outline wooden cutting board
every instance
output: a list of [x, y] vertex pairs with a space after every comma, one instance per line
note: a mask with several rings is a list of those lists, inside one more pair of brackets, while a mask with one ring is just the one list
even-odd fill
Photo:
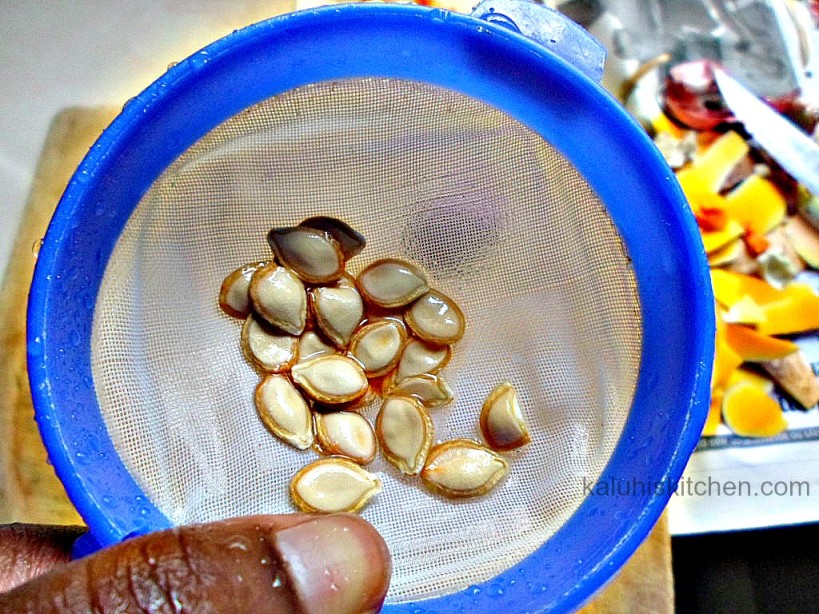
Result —
[[[26, 522], [56, 524], [83, 524], [49, 465], [34, 421], [25, 363], [25, 312], [28, 291], [36, 258], [36, 244], [44, 234], [53, 210], [73, 171], [98, 135], [115, 115], [114, 109], [72, 108], [62, 112], [55, 118], [49, 131], [33, 182], [29, 199], [0, 293], [0, 344], [0, 479], [0, 522]], [[670, 540], [666, 521], [663, 517], [646, 541], [614, 580], [582, 611], [586, 614], [667, 613], [673, 611]]]

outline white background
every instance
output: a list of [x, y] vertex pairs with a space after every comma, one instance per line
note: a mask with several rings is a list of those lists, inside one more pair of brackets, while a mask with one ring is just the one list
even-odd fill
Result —
[[142, 0], [138, 2], [118, 0], [0, 0], [0, 192], [0, 277], [4, 274], [39, 156], [51, 121], [61, 109], [71, 106], [120, 106], [162, 74], [169, 63], [181, 60], [210, 42], [238, 28], [293, 8], [297, 0]]

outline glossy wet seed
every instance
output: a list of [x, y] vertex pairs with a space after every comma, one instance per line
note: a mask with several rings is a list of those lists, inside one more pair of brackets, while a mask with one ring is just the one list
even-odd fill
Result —
[[349, 355], [361, 364], [368, 377], [375, 377], [383, 375], [390, 371], [397, 365], [407, 336], [405, 326], [399, 319], [391, 318], [386, 318], [368, 323], [357, 330], [350, 341], [349, 350]]
[[252, 313], [246, 320], [242, 328], [241, 339], [241, 345], [243, 353], [249, 362], [257, 369], [264, 372], [281, 373], [289, 370], [296, 360], [298, 349], [298, 338], [275, 329]]
[[420, 375], [425, 373], [434, 374], [440, 371], [448, 364], [451, 357], [451, 346], [433, 346], [417, 339], [412, 339], [406, 345], [402, 353], [398, 366], [395, 381], [411, 376]]
[[471, 440], [457, 439], [438, 444], [431, 449], [427, 457], [427, 461], [420, 474], [423, 483], [430, 491], [452, 498], [472, 497], [482, 495], [493, 489], [508, 472], [509, 466], [506, 460], [491, 450]]
[[312, 228], [326, 232], [331, 237], [338, 242], [345, 259], [348, 260], [360, 253], [364, 248], [366, 244], [366, 240], [364, 236], [344, 222], [335, 218], [323, 216], [315, 216], [302, 221], [299, 226]]
[[369, 421], [362, 414], [346, 411], [324, 414], [316, 414], [315, 419], [316, 440], [322, 453], [326, 455], [333, 455], [346, 457], [359, 464], [368, 464], [374, 459], [377, 449], [375, 434]]
[[326, 355], [295, 364], [290, 371], [293, 381], [312, 399], [321, 403], [334, 405], [352, 402], [364, 395], [369, 387], [367, 377], [359, 364], [350, 358], [340, 355]]
[[219, 303], [222, 310], [232, 317], [241, 318], [247, 317], [252, 308], [249, 292], [250, 281], [254, 273], [266, 264], [265, 262], [257, 262], [244, 265], [231, 273], [225, 278], [220, 288]]
[[250, 285], [250, 295], [254, 309], [262, 317], [271, 324], [292, 335], [299, 335], [304, 330], [307, 318], [307, 296], [305, 288], [301, 280], [291, 271], [284, 267], [272, 263], [261, 268], [254, 273]]
[[355, 287], [341, 286], [334, 287], [321, 287], [313, 288], [310, 292], [310, 298], [313, 314], [320, 330], [340, 349], [346, 348], [352, 335], [364, 316], [364, 306], [361, 296]]
[[303, 397], [285, 375], [267, 375], [257, 386], [255, 397], [255, 403], [259, 417], [268, 429], [280, 439], [300, 450], [305, 450], [313, 444], [314, 439], [312, 417], [310, 409]]
[[415, 265], [396, 259], [385, 259], [374, 262], [360, 273], [357, 282], [359, 289], [366, 300], [373, 305], [384, 308], [398, 308], [409, 304], [426, 293], [429, 289], [425, 275]]
[[268, 234], [268, 241], [277, 260], [292, 271], [305, 282], [313, 284], [330, 283], [340, 278], [344, 272], [345, 261], [340, 245], [324, 231], [306, 227], [273, 228]]
[[521, 412], [515, 388], [508, 382], [504, 382], [494, 389], [483, 404], [480, 416], [480, 427], [482, 435], [489, 446], [495, 450], [506, 451], [516, 449], [530, 442], [530, 437]]
[[401, 394], [415, 398], [425, 407], [430, 408], [440, 407], [451, 402], [454, 397], [450, 387], [441, 375], [427, 373], [405, 378], [388, 384], [389, 394]]
[[377, 477], [349, 459], [333, 457], [316, 460], [302, 469], [291, 479], [290, 490], [292, 501], [302, 511], [312, 513], [348, 513], [360, 511], [381, 489], [381, 482]]
[[416, 399], [402, 396], [387, 396], [383, 402], [376, 421], [376, 431], [382, 452], [389, 462], [406, 475], [417, 475], [423, 467], [432, 443], [434, 431], [432, 421], [423, 406]]
[[449, 345], [455, 343], [463, 336], [465, 328], [465, 319], [463, 313], [454, 301], [442, 293], [435, 290], [431, 290], [415, 302], [405, 311], [404, 316], [406, 323], [419, 338], [433, 345]]
[[322, 338], [320, 334], [315, 331], [306, 331], [299, 337], [298, 344], [298, 362], [303, 362], [317, 357], [336, 353], [336, 349]]

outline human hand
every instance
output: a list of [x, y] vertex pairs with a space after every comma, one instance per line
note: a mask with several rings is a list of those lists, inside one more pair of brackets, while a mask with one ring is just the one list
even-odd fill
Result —
[[34, 525], [0, 525], [0, 612], [137, 612], [254, 612], [318, 614], [359, 614], [379, 611], [389, 583], [390, 559], [385, 543], [373, 527], [359, 517], [347, 515], [317, 516], [297, 514], [289, 515], [244, 517], [210, 524], [183, 527], [131, 539], [79, 560], [70, 562], [70, 547], [83, 529]]

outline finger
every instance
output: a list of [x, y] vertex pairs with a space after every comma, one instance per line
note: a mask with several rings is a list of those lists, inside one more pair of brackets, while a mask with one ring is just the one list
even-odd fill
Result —
[[82, 527], [72, 527], [26, 524], [17, 523], [9, 525], [0, 525], [0, 592], [5, 592], [50, 570], [54, 567], [69, 562], [71, 555], [71, 548], [74, 542], [86, 529]]
[[132, 539], [53, 571], [0, 596], [0, 611], [119, 612], [126, 611], [257, 612], [319, 614], [357, 614], [379, 610], [389, 582], [390, 562], [385, 543], [372, 526], [356, 516], [339, 515], [318, 517], [303, 516], [261, 516], [170, 530]]

